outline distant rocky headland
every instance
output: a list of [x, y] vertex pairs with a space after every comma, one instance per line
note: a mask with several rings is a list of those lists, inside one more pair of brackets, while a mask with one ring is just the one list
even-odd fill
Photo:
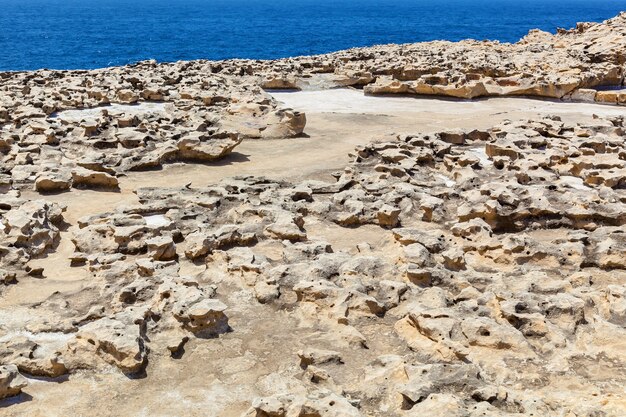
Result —
[[[515, 44], [473, 40], [377, 46], [273, 61], [239, 60], [160, 63], [152, 61], [95, 70], [4, 72], [0, 74], [0, 394], [0, 415], [198, 415], [266, 417], [327, 416], [622, 416], [626, 414], [626, 124], [626, 42], [626, 13], [601, 23], [583, 23], [555, 34], [534, 30]], [[381, 111], [303, 111], [276, 98], [283, 89], [300, 93], [346, 89], [377, 98]], [[384, 111], [389, 96], [406, 99], [406, 110]], [[420, 97], [424, 107], [416, 112], [409, 105]], [[469, 98], [475, 107], [454, 113]]]

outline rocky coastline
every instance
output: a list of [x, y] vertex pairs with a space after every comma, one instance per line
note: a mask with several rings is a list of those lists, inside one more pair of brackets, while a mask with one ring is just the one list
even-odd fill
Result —
[[[514, 45], [488, 41], [436, 42], [351, 49], [330, 54], [268, 61], [240, 60], [163, 63], [147, 61], [128, 66], [81, 71], [0, 72], [0, 415], [205, 415], [262, 417], [329, 416], [618, 416], [626, 414], [626, 116], [553, 114], [510, 119], [492, 111], [479, 127], [471, 117], [461, 122], [440, 119], [435, 130], [410, 121], [414, 115], [371, 116], [378, 128], [367, 127], [368, 117], [355, 113], [340, 130], [326, 120], [285, 105], [271, 94], [276, 90], [303, 91], [351, 88], [369, 96], [422, 97], [473, 100], [530, 98], [595, 105], [594, 109], [626, 107], [626, 13], [601, 23], [582, 23], [554, 34], [534, 30]], [[322, 163], [313, 176], [305, 169], [311, 160], [290, 154], [292, 141], [332, 140], [348, 129], [354, 144], [344, 163]], [[253, 142], [292, 171], [259, 175], [221, 175], [253, 157], [241, 147]], [[174, 168], [185, 181], [182, 185], [167, 177]], [[200, 173], [216, 172], [218, 180], [203, 182]], [[330, 160], [334, 150], [315, 150]]]

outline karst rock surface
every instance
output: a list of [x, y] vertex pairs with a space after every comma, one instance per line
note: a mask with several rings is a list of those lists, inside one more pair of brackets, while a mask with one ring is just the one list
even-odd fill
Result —
[[352, 49], [320, 56], [291, 58], [275, 61], [244, 61], [254, 74], [258, 74], [266, 88], [311, 88], [319, 85], [363, 87], [366, 94], [397, 94], [443, 96], [458, 98], [471, 98], [491, 96], [532, 96], [572, 100], [622, 104], [626, 104], [626, 91], [619, 90], [624, 84], [626, 56], [626, 13], [601, 23], [579, 23], [576, 28], [569, 30], [559, 29], [556, 34], [535, 30], [515, 44], [470, 40], [458, 42], [436, 41], [412, 44], [386, 45]]
[[[471, 41], [379, 46], [286, 60], [153, 63], [89, 71], [42, 71], [0, 74], [0, 396], [19, 403], [34, 385], [53, 383], [69, 387], [76, 378], [119, 376], [108, 384], [151, 379], [159, 364], [166, 362], [173, 382], [186, 380], [174, 370], [194, 355], [193, 346], [216, 346], [210, 358], [195, 358], [194, 368], [212, 367], [197, 384], [228, 380], [236, 389], [219, 395], [247, 405], [241, 415], [250, 417], [341, 416], [615, 416], [626, 414], [626, 127], [625, 117], [595, 117], [592, 122], [570, 123], [555, 117], [504, 121], [484, 130], [445, 130], [381, 137], [354, 149], [346, 165], [329, 179], [290, 180], [248, 175], [225, 178], [208, 186], [138, 187], [132, 191], [137, 201], [70, 219], [63, 203], [49, 201], [48, 194], [65, 193], [70, 200], [76, 188], [90, 188], [117, 195], [120, 179], [168, 164], [215, 163], [243, 141], [302, 135], [307, 118], [296, 110], [284, 108], [262, 89], [362, 85], [368, 94], [390, 93], [440, 95], [467, 98], [495, 95], [526, 95], [579, 100], [611, 101], [596, 86], [622, 86], [626, 59], [626, 14], [599, 24], [583, 24], [555, 35], [534, 31], [516, 44]], [[71, 293], [55, 290], [39, 301], [8, 300], [20, 286], [44, 284], [48, 270], [30, 266], [32, 261], [55, 256], [67, 250], [63, 265], [87, 276]], [[347, 249], [321, 238], [323, 231], [355, 241]], [[255, 379], [236, 379], [244, 371]], [[66, 112], [91, 109], [82, 116]]]

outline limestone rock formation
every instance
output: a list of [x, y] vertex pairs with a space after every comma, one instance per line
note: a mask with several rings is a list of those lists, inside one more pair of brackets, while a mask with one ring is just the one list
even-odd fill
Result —
[[[217, 337], [230, 331], [228, 309], [205, 274], [192, 278], [179, 274], [183, 258], [204, 263], [207, 274], [229, 276], [267, 309], [290, 309], [306, 324], [320, 330], [329, 349], [309, 347], [298, 352], [300, 367], [310, 379], [306, 394], [287, 394], [254, 400], [250, 413], [289, 416], [304, 412], [325, 415], [358, 415], [394, 410], [450, 410], [462, 416], [477, 408], [488, 413], [543, 413], [556, 409], [578, 413], [599, 410], [600, 405], [588, 399], [593, 387], [604, 382], [581, 374], [580, 361], [595, 358], [622, 364], [619, 351], [596, 343], [581, 345], [581, 340], [600, 340], [606, 331], [623, 334], [623, 287], [626, 253], [623, 236], [625, 204], [621, 195], [625, 149], [623, 119], [597, 119], [594, 124], [573, 126], [551, 117], [543, 120], [507, 122], [483, 133], [457, 132], [465, 140], [449, 140], [450, 133], [408, 135], [359, 147], [335, 183], [309, 182], [295, 184], [256, 177], [228, 178], [212, 187], [172, 189], [146, 188], [137, 191], [140, 204], [81, 219], [74, 235], [75, 261], [87, 264], [97, 288], [89, 305], [70, 304], [53, 328], [61, 328], [67, 316], [73, 336], [47, 360], [64, 366], [48, 367], [51, 374], [113, 365], [129, 374], [144, 371], [152, 351], [178, 353], [191, 338]], [[318, 223], [346, 227], [374, 224], [394, 237], [386, 250], [364, 247], [357, 254], [343, 251], [308, 236], [309, 225]], [[584, 379], [590, 388], [578, 391], [581, 400], [565, 406], [541, 391], [566, 375]], [[375, 356], [368, 371], [357, 371], [350, 380], [340, 376], [354, 352], [368, 348]], [[392, 329], [404, 349], [393, 356], [375, 346], [381, 342], [366, 328]], [[102, 307], [97, 315], [92, 314], [93, 303]], [[545, 369], [560, 369], [553, 378]], [[499, 378], [506, 363], [506, 379]], [[145, 220], [160, 215], [161, 221]]]
[[[559, 30], [555, 35], [535, 29], [515, 44], [470, 40], [458, 42], [435, 41], [414, 44], [388, 45], [352, 49], [319, 56], [290, 58], [271, 62], [245, 61], [261, 79], [261, 84], [266, 88], [283, 88], [306, 89], [318, 86], [364, 86], [365, 94], [401, 94], [442, 96], [468, 99], [487, 96], [533, 96], [617, 104], [626, 104], [626, 90], [624, 86], [624, 65], [626, 61], [623, 52], [626, 41], [623, 29], [626, 19], [626, 12], [601, 23], [580, 23], [573, 30]], [[604, 91], [610, 86], [613, 91]]]
[[245, 138], [277, 138], [297, 136], [302, 133], [306, 122], [304, 114], [280, 107], [275, 100], [254, 83], [239, 80], [235, 77], [222, 75], [208, 62], [182, 63], [159, 65], [153, 62], [144, 62], [133, 66], [91, 71], [53, 71], [43, 70], [32, 73], [7, 73], [0, 80], [0, 88], [3, 92], [0, 102], [4, 116], [0, 123], [0, 146], [2, 172], [11, 174], [10, 185], [15, 189], [34, 187], [38, 192], [53, 193], [66, 191], [72, 188], [114, 189], [119, 185], [116, 177], [126, 172], [159, 168], [164, 164], [179, 161], [207, 162], [225, 157]]
[[19, 192], [12, 191], [3, 195], [0, 200], [0, 284], [7, 284], [15, 282], [18, 278], [31, 272], [26, 265], [30, 259], [44, 254], [55, 246], [59, 236], [59, 229], [63, 222], [63, 207], [58, 204], [48, 202], [44, 200], [29, 200], [21, 198]]
[[18, 371], [16, 365], [5, 365], [0, 367], [0, 399], [7, 397], [12, 396], [19, 394], [24, 387], [27, 386], [27, 381]]
[[[108, 393], [101, 400], [124, 408], [125, 401], [148, 401], [155, 384], [176, 381], [176, 393], [168, 384], [166, 400], [180, 406], [209, 398], [220, 413], [236, 402], [245, 416], [388, 416], [433, 415], [468, 416], [623, 416], [626, 379], [626, 127], [623, 115], [574, 121], [555, 116], [498, 122], [486, 129], [441, 129], [362, 139], [339, 171], [322, 170], [306, 178], [238, 175], [193, 185], [198, 171], [188, 170], [190, 183], [132, 187], [135, 171], [161, 168], [165, 164], [209, 163], [226, 156], [244, 141], [302, 136], [306, 115], [283, 107], [262, 89], [362, 86], [367, 94], [425, 94], [465, 98], [527, 95], [623, 105], [622, 92], [599, 88], [623, 86], [626, 15], [552, 34], [534, 31], [516, 44], [471, 41], [379, 46], [275, 61], [200, 61], [163, 64], [147, 61], [130, 66], [89, 71], [40, 71], [0, 75], [0, 398], [56, 384], [78, 397], [97, 388]], [[19, 411], [46, 408], [35, 394], [29, 404], [12, 398]], [[83, 203], [97, 193], [112, 199], [104, 208]], [[72, 212], [63, 205], [78, 195], [82, 198]], [[28, 388], [22, 374], [40, 379]], [[193, 378], [183, 370], [200, 370]]]

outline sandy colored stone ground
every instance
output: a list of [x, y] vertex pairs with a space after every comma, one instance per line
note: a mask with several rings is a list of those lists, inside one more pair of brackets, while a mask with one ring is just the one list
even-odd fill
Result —
[[[42, 301], [57, 291], [69, 298], [89, 284], [90, 276], [85, 267], [69, 267], [68, 258], [74, 249], [69, 237], [77, 227], [77, 220], [83, 216], [109, 211], [120, 205], [135, 204], [138, 197], [132, 192], [141, 187], [179, 187], [190, 183], [195, 187], [208, 186], [233, 175], [258, 175], [294, 181], [308, 179], [329, 179], [331, 173], [344, 167], [354, 147], [391, 134], [405, 134], [457, 129], [486, 129], [507, 119], [518, 120], [558, 114], [564, 122], [583, 122], [591, 119], [593, 114], [609, 116], [626, 116], [626, 109], [599, 105], [542, 101], [520, 98], [498, 98], [470, 102], [394, 97], [366, 97], [356, 90], [331, 90], [318, 92], [275, 93], [274, 97], [288, 106], [307, 114], [305, 136], [291, 139], [246, 140], [230, 155], [214, 164], [171, 164], [160, 170], [144, 172], [130, 172], [119, 180], [120, 192], [74, 190], [61, 194], [47, 195], [46, 199], [68, 205], [64, 217], [67, 225], [54, 252], [30, 262], [31, 267], [45, 267], [45, 278], [27, 278], [8, 288], [0, 299], [0, 310], [18, 315], [29, 313], [19, 306]], [[290, 390], [289, 380], [274, 378], [280, 367], [298, 367], [297, 361], [277, 361], [276, 358], [295, 357], [294, 353], [315, 341], [315, 329], [301, 327], [287, 310], [274, 311], [258, 303], [216, 271], [211, 281], [220, 284], [220, 299], [228, 305], [229, 322], [234, 331], [211, 340], [191, 339], [185, 347], [185, 353], [179, 360], [155, 351], [151, 357], [146, 378], [130, 379], [116, 372], [92, 373], [80, 372], [55, 380], [29, 378], [29, 384], [22, 395], [0, 402], [0, 414], [8, 416], [168, 416], [177, 415], [200, 416], [239, 416], [250, 407], [249, 399], [267, 391]], [[391, 232], [372, 225], [351, 229], [312, 223], [307, 225], [308, 237], [326, 240], [336, 249], [352, 249], [360, 242], [367, 242], [377, 251], [397, 251]], [[372, 339], [385, 346], [355, 352], [353, 357], [343, 358], [355, 370], [375, 360], [375, 353], [383, 350], [390, 354], [404, 354], [408, 349], [393, 331]], [[188, 272], [199, 272], [203, 269], [183, 260], [181, 270]], [[563, 379], [561, 389], [577, 382]], [[24, 192], [24, 197], [37, 197], [36, 193]]]

